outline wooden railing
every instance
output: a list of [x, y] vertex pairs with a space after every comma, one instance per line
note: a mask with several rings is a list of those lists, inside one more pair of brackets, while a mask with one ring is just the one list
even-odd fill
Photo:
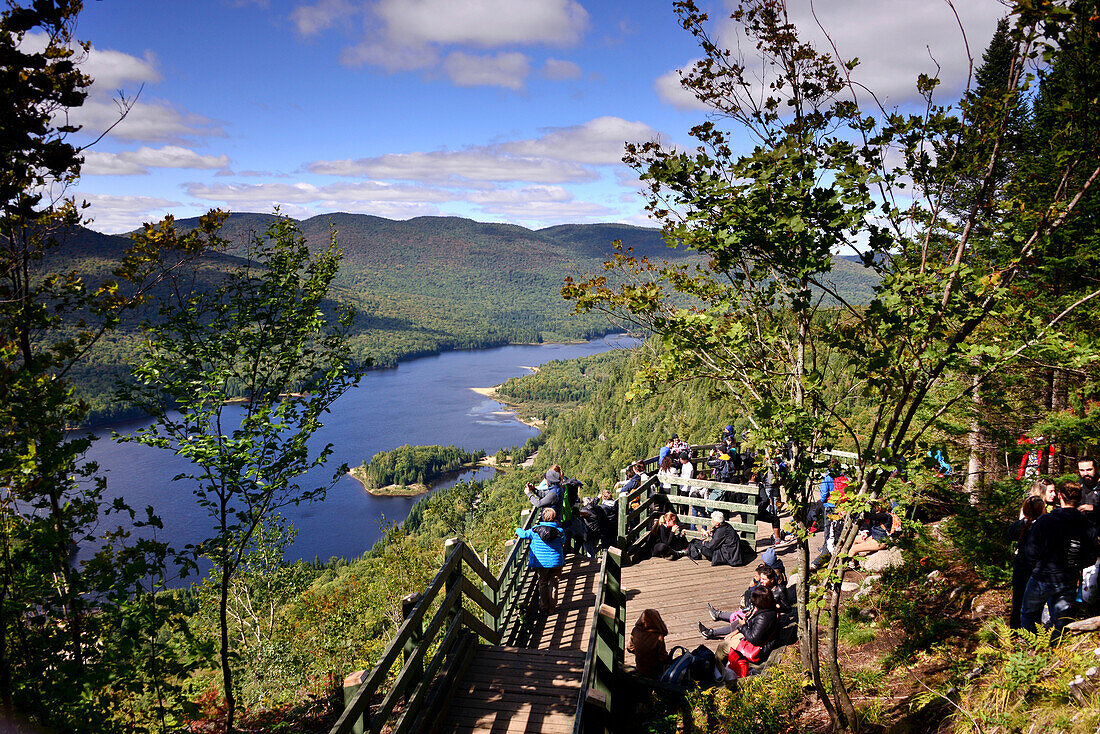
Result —
[[[630, 564], [648, 542], [653, 521], [657, 514], [658, 504], [667, 501], [676, 513], [688, 537], [700, 537], [710, 524], [709, 514], [715, 510], [722, 510], [734, 528], [754, 538], [757, 530], [756, 524], [758, 487], [754, 485], [734, 484], [698, 479], [686, 479], [676, 476], [653, 476], [633, 490], [618, 498], [618, 517], [617, 544], [624, 549], [624, 563]], [[724, 499], [711, 499], [692, 497], [680, 493], [688, 486], [721, 491]], [[749, 502], [731, 502], [738, 495], [748, 495]], [[661, 484], [670, 484], [670, 490], [666, 495]], [[693, 515], [692, 511], [697, 509], [702, 515]]]
[[574, 734], [608, 733], [616, 730], [612, 717], [613, 677], [622, 666], [625, 648], [625, 597], [621, 588], [622, 557], [620, 549], [610, 548], [605, 551], [601, 566], [596, 598], [591, 618], [589, 641], [574, 722]]
[[[522, 630], [522, 607], [534, 577], [526, 565], [527, 540], [514, 541], [499, 575], [493, 575], [473, 551], [461, 541], [448, 541], [449, 552], [445, 562], [418, 602], [413, 607], [375, 666], [361, 678], [358, 688], [348, 697], [345, 709], [329, 734], [379, 732], [384, 728], [395, 734], [420, 730], [425, 722], [430, 722], [445, 704], [454, 683], [464, 672], [479, 637], [494, 645], [510, 645]], [[372, 703], [389, 681], [389, 689], [380, 702], [372, 708]], [[528, 510], [523, 527], [532, 526], [533, 518]], [[396, 715], [396, 707], [403, 698], [404, 704]], [[400, 660], [400, 669], [393, 675], [392, 670]]]

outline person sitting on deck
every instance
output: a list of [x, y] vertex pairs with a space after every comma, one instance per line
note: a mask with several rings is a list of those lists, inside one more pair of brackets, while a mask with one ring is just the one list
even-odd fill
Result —
[[711, 620], [717, 622], [722, 621], [728, 624], [712, 628], [707, 627], [703, 622], [699, 622], [699, 633], [706, 639], [721, 639], [730, 634], [739, 630], [752, 609], [752, 594], [756, 588], [766, 588], [772, 595], [776, 607], [782, 614], [790, 611], [790, 606], [776, 570], [767, 564], [761, 563], [755, 570], [753, 579], [743, 596], [740, 608], [732, 612], [726, 612], [716, 608], [708, 602], [706, 608]]
[[673, 560], [680, 558], [686, 550], [688, 542], [679, 523], [678, 517], [674, 511], [668, 511], [657, 518], [650, 533], [651, 551], [652, 556], [663, 557]]
[[740, 629], [724, 638], [715, 651], [718, 666], [727, 680], [748, 676], [748, 663], [760, 663], [770, 654], [777, 641], [778, 621], [779, 615], [771, 591], [765, 588], [759, 587], [752, 591], [752, 607]]
[[716, 509], [711, 515], [712, 525], [706, 533], [705, 540], [695, 539], [690, 542], [688, 549], [690, 557], [694, 560], [705, 558], [711, 561], [712, 566], [723, 565], [742, 566], [748, 563], [755, 554], [734, 528], [725, 521], [725, 514]]
[[530, 529], [516, 528], [515, 533], [520, 539], [530, 540], [528, 555], [528, 566], [536, 571], [538, 607], [540, 612], [553, 613], [557, 607], [557, 585], [564, 563], [563, 530], [557, 522], [557, 515], [553, 508], [547, 507], [542, 510], [541, 521]]
[[634, 654], [636, 667], [639, 674], [649, 678], [658, 678], [667, 666], [669, 658], [665, 643], [668, 630], [659, 612], [654, 609], [645, 609], [638, 619], [631, 632], [626, 650]]

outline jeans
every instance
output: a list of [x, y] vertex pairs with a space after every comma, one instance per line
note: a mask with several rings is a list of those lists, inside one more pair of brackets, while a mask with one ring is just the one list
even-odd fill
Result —
[[1034, 633], [1041, 616], [1043, 606], [1047, 604], [1052, 625], [1056, 631], [1060, 631], [1068, 621], [1068, 615], [1072, 608], [1072, 602], [1075, 592], [1075, 584], [1070, 584], [1041, 581], [1032, 576], [1025, 587], [1020, 612], [1020, 625], [1024, 629]]

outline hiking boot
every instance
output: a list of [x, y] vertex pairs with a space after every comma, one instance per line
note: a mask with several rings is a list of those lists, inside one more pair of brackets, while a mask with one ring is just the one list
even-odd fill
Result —
[[721, 610], [718, 610], [712, 606], [708, 601], [706, 605], [708, 613], [713, 621], [720, 621], [720, 616]]

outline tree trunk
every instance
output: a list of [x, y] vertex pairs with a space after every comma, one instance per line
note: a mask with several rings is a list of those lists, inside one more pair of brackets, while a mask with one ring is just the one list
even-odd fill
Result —
[[219, 607], [220, 639], [220, 653], [223, 681], [224, 693], [226, 701], [226, 719], [225, 730], [226, 734], [232, 734], [234, 727], [235, 704], [230, 663], [228, 620], [228, 605], [229, 569], [224, 566], [221, 570]]
[[972, 379], [971, 406], [971, 416], [968, 434], [968, 441], [969, 457], [964, 489], [968, 496], [972, 505], [977, 504], [981, 490], [984, 484], [984, 469], [982, 458], [984, 449], [987, 442], [981, 420], [982, 411], [984, 403], [981, 392], [981, 382], [979, 377], [976, 373]]

